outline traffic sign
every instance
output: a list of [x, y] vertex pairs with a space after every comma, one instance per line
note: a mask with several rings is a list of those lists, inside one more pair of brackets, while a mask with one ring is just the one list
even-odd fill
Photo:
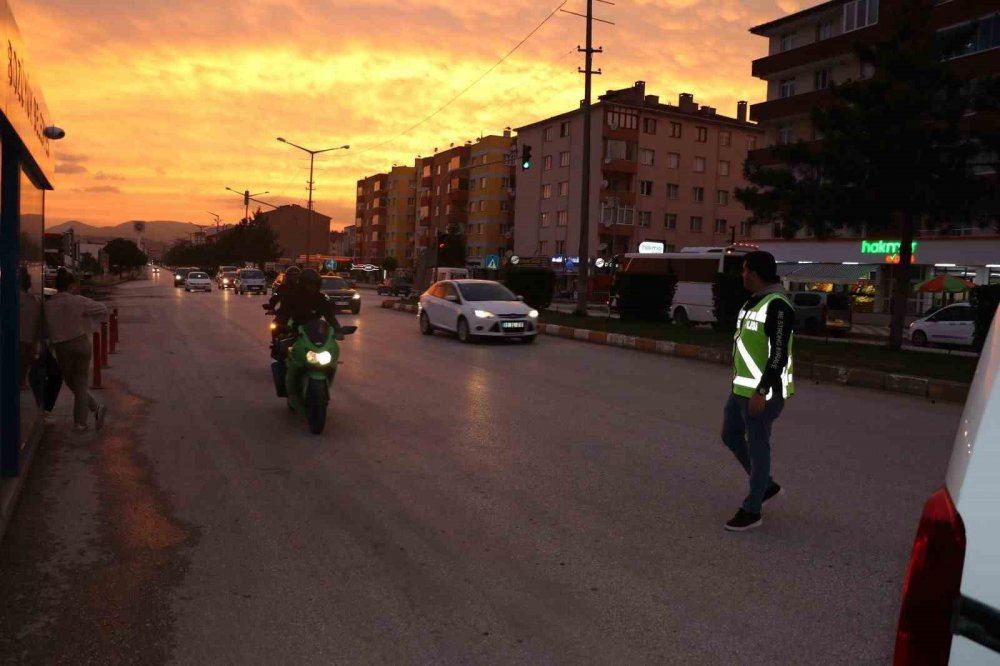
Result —
[[595, 262], [595, 266], [598, 268], [603, 268], [605, 265], [605, 260], [602, 258], [597, 258]]
[[572, 259], [568, 258], [567, 258], [564, 263], [565, 269], [568, 270], [572, 270], [575, 266], [575, 265]]
[[516, 265], [518, 264], [520, 260], [519, 256], [515, 255], [511, 256], [510, 261], [512, 264]]
[[499, 270], [499, 255], [487, 255], [485, 259], [485, 265], [486, 269], [491, 270]]

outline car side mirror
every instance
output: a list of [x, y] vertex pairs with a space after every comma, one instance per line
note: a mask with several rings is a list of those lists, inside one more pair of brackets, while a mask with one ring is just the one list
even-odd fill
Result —
[[456, 303], [460, 301], [459, 300], [457, 296], [453, 295], [447, 295], [445, 300]]
[[517, 300], [522, 302], [524, 301], [524, 297], [520, 295], [518, 295], [517, 298]]

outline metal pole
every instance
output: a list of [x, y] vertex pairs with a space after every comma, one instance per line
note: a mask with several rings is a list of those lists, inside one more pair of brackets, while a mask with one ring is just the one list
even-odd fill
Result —
[[306, 264], [308, 268], [311, 243], [311, 227], [313, 219], [313, 170], [315, 153], [310, 152], [310, 176], [309, 180], [308, 215], [306, 241]]
[[593, 0], [587, 0], [585, 64], [585, 86], [583, 136], [583, 185], [581, 189], [581, 215], [579, 253], [579, 273], [575, 314], [582, 316], [587, 316], [587, 300], [589, 284], [589, 226], [590, 204], [591, 132], [591, 92], [592, 60], [593, 53], [592, 42]]

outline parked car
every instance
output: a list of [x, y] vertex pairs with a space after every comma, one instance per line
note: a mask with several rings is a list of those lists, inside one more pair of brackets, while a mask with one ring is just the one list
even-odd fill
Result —
[[235, 289], [238, 294], [254, 293], [263, 294], [266, 292], [266, 279], [264, 273], [257, 269], [243, 269], [236, 272]]
[[522, 299], [498, 282], [486, 280], [461, 279], [440, 281], [431, 286], [420, 298], [418, 318], [421, 332], [426, 335], [432, 334], [435, 329], [456, 332], [460, 341], [467, 343], [478, 337], [516, 337], [527, 343], [533, 342], [537, 334], [538, 311], [525, 304]]
[[412, 284], [407, 280], [403, 278], [392, 278], [379, 283], [376, 287], [376, 293], [379, 295], [387, 295], [408, 297], [412, 291]]
[[321, 279], [321, 291], [334, 305], [335, 309], [340, 310], [349, 310], [354, 314], [359, 314], [361, 306], [361, 296], [359, 292], [351, 287], [347, 281], [338, 276], [323, 276]]
[[209, 292], [212, 290], [212, 282], [207, 273], [202, 271], [192, 271], [187, 274], [185, 281], [185, 290], [189, 292], [201, 290]]
[[911, 323], [907, 330], [907, 336], [912, 344], [916, 346], [925, 346], [930, 343], [963, 346], [973, 346], [975, 336], [975, 318], [972, 306], [968, 303], [956, 303], [937, 310], [933, 313]]
[[843, 334], [851, 330], [852, 324], [852, 315], [850, 299], [849, 295], [842, 293], [832, 293], [813, 291], [789, 293], [790, 299], [795, 310], [795, 328], [810, 331], [826, 330], [830, 332]]
[[235, 289], [237, 278], [237, 272], [227, 272], [221, 274], [218, 279], [218, 287], [223, 290], [228, 289]]
[[186, 279], [189, 273], [197, 269], [195, 269], [188, 267], [179, 267], [174, 270], [174, 287], [181, 287], [186, 285]]
[[931, 494], [924, 506], [919, 522], [904, 586], [895, 645], [894, 665], [949, 664], [953, 666], [995, 666], [1000, 663], [1000, 511], [1000, 411], [1000, 326], [995, 319], [983, 349], [955, 439], [943, 486]]

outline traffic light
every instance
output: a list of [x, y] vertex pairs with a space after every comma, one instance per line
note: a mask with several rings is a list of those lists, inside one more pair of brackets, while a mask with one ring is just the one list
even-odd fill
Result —
[[522, 155], [521, 159], [522, 163], [522, 170], [526, 170], [530, 169], [532, 160], [531, 155], [531, 145], [523, 145], [522, 148]]
[[249, 190], [245, 190], [244, 195], [244, 205], [247, 206], [249, 205], [250, 197], [250, 195]]

